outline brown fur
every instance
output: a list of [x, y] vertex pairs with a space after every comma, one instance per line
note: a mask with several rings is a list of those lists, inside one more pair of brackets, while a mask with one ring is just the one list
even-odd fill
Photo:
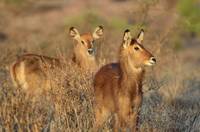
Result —
[[[142, 83], [144, 76], [144, 68], [143, 66], [147, 64], [153, 56], [140, 44], [138, 43], [141, 40], [134, 40], [128, 35], [129, 38], [125, 38], [129, 32], [127, 29], [124, 36], [124, 40], [120, 48], [119, 57], [119, 63], [112, 63], [104, 66], [99, 70], [95, 76], [94, 82], [95, 100], [96, 105], [95, 106], [95, 119], [96, 117], [95, 127], [98, 128], [105, 122], [109, 115], [114, 114], [115, 116], [115, 131], [118, 131], [119, 128], [123, 128], [125, 130], [127, 127], [131, 129], [131, 131], [137, 131], [137, 127], [139, 115], [140, 110], [142, 101]], [[137, 52], [134, 48], [139, 47], [139, 49]]]
[[94, 39], [91, 34], [85, 34], [81, 36], [83, 42], [84, 40], [85, 44], [77, 44], [74, 46], [73, 55], [74, 53], [73, 60], [76, 64], [77, 64], [82, 68], [86, 70], [92, 70], [96, 69], [97, 66], [95, 56], [93, 55], [88, 54], [88, 49], [93, 49], [93, 45], [90, 43], [94, 41]]
[[27, 90], [28, 93], [33, 94], [37, 94], [43, 92], [43, 90], [47, 90], [50, 88], [50, 84], [48, 76], [48, 71], [51, 70], [52, 70], [58, 67], [61, 67], [61, 61], [55, 58], [50, 58], [50, 57], [33, 54], [25, 54], [17, 59], [11, 66], [10, 69], [11, 78], [13, 82], [16, 87], [19, 87], [25, 90]]
[[[20, 87], [25, 90], [29, 93], [35, 95], [51, 88], [51, 81], [48, 72], [50, 71], [54, 71], [58, 68], [61, 68], [63, 62], [57, 58], [53, 58], [45, 56], [33, 54], [25, 54], [18, 58], [10, 67], [10, 72], [11, 78], [13, 82], [16, 87]], [[95, 31], [93, 34], [85, 34], [81, 36], [79, 35], [78, 31], [74, 27], [70, 28], [70, 34], [76, 41], [77, 39], [77, 43], [74, 47], [74, 54], [73, 61], [77, 64], [79, 65], [82, 70], [94, 69], [96, 65], [96, 63], [95, 58], [93, 54], [89, 54], [88, 49], [94, 48], [93, 47], [93, 43], [92, 43], [98, 36], [102, 35], [102, 31], [98, 31], [103, 29], [100, 25]]]

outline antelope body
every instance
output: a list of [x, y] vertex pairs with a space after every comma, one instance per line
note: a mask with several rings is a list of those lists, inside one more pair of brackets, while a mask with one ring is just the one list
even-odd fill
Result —
[[[49, 89], [51, 84], [50, 81], [49, 76], [46, 71], [51, 71], [61, 67], [63, 63], [62, 60], [41, 55], [33, 54], [25, 54], [18, 58], [10, 67], [10, 72], [11, 78], [13, 82], [16, 87], [20, 87], [28, 91], [28, 93], [32, 93], [36, 94], [39, 92]], [[77, 29], [73, 27], [70, 28], [69, 33], [71, 37], [77, 41], [77, 43], [74, 47], [73, 54], [73, 60], [75, 64], [79, 65], [81, 69], [86, 70], [90, 69], [95, 68], [96, 64], [95, 56], [94, 56], [93, 52], [93, 48], [94, 40], [99, 39], [103, 34], [103, 27], [99, 25], [92, 34], [88, 33], [86, 34], [80, 35]]]
[[137, 124], [139, 116], [140, 107], [141, 107], [143, 93], [142, 92], [142, 83], [144, 76], [145, 71], [144, 70], [144, 66], [146, 65], [150, 66], [155, 64], [156, 62], [155, 58], [153, 57], [151, 53], [146, 50], [141, 44], [143, 39], [144, 33], [142, 29], [136, 40], [132, 38], [129, 30], [125, 30], [123, 38], [123, 41], [120, 47], [119, 56], [119, 63], [114, 63], [108, 64], [104, 66], [99, 70], [95, 76], [94, 82], [95, 102], [95, 106], [94, 108], [96, 121], [95, 122], [95, 126], [98, 130], [106, 120], [110, 114], [114, 114], [115, 120], [114, 131], [118, 131], [121, 127], [123, 131], [127, 128], [134, 132], [137, 131]]

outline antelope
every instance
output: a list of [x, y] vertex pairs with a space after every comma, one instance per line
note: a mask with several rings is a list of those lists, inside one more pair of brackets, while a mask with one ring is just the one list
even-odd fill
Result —
[[[63, 63], [61, 59], [55, 58], [53, 58], [46, 56], [34, 54], [25, 54], [18, 58], [10, 67], [10, 71], [11, 79], [15, 86], [23, 89], [28, 91], [28, 93], [37, 93], [41, 91], [46, 90], [50, 88], [50, 81], [48, 76], [46, 72], [46, 70], [53, 70], [62, 66]], [[102, 37], [103, 33], [103, 28], [102, 26], [98, 26], [94, 31], [91, 35], [91, 33], [87, 33], [82, 35], [80, 35], [78, 31], [75, 27], [71, 27], [69, 30], [69, 34], [73, 39], [77, 41], [76, 45], [74, 47], [73, 52], [73, 56], [72, 60], [75, 64], [79, 65], [81, 69], [88, 70], [86, 69], [91, 69], [96, 66], [96, 63], [94, 53], [94, 41]]]
[[121, 129], [125, 131], [127, 128], [133, 132], [138, 131], [138, 123], [141, 105], [143, 97], [142, 86], [142, 82], [144, 78], [145, 69], [143, 68], [146, 66], [153, 66], [156, 62], [155, 57], [147, 50], [143, 47], [142, 43], [144, 36], [144, 30], [142, 29], [139, 34], [137, 38], [132, 38], [129, 28], [124, 33], [123, 37], [123, 41], [120, 47], [119, 54], [119, 62], [115, 63], [111, 63], [104, 66], [96, 73], [94, 80], [94, 88], [95, 104], [94, 108], [95, 116], [95, 129], [99, 129], [110, 115], [113, 114], [115, 120], [114, 127], [114, 131]]

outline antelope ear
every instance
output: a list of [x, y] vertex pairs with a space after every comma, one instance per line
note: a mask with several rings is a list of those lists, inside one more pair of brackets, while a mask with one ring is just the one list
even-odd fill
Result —
[[103, 26], [99, 26], [97, 27], [96, 27], [92, 35], [94, 39], [98, 39], [102, 37], [103, 33], [103, 29], [104, 31]]
[[145, 30], [141, 29], [140, 33], [139, 33], [137, 38], [137, 42], [141, 44], [144, 38], [144, 31]]
[[69, 34], [73, 39], [78, 40], [80, 39], [80, 35], [78, 31], [75, 27], [70, 27], [69, 32]]
[[123, 47], [125, 48], [131, 43], [132, 37], [129, 29], [127, 29], [124, 31], [123, 42]]

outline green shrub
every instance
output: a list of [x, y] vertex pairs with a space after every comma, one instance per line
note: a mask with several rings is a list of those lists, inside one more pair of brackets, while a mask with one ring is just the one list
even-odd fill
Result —
[[13, 5], [20, 6], [24, 4], [26, 0], [4, 0], [5, 3], [11, 5]]
[[98, 25], [107, 25], [106, 20], [99, 16], [96, 12], [92, 10], [87, 10], [89, 11], [84, 11], [82, 14], [70, 17], [68, 17], [66, 18], [64, 23], [66, 24], [64, 25], [71, 26], [73, 26], [71, 25], [78, 27], [85, 27], [89, 26], [96, 27]]
[[200, 2], [197, 0], [180, 0], [178, 4], [178, 10], [179, 12], [182, 17], [181, 21], [181, 25], [183, 26], [182, 28], [189, 32], [193, 32], [198, 34], [199, 36], [200, 34]]

